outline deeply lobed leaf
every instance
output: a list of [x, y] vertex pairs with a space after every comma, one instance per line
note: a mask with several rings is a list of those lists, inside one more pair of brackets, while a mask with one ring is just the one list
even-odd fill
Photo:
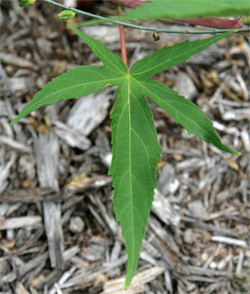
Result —
[[116, 213], [116, 218], [121, 224], [128, 254], [127, 276], [125, 286], [128, 287], [134, 275], [139, 259], [142, 241], [145, 236], [145, 229], [152, 204], [154, 191], [157, 185], [156, 171], [157, 163], [160, 159], [161, 150], [157, 140], [157, 136], [152, 114], [147, 103], [145, 95], [149, 97], [173, 117], [188, 130], [207, 142], [211, 143], [222, 150], [235, 154], [239, 154], [222, 144], [212, 125], [201, 110], [194, 104], [167, 87], [149, 78], [154, 74], [178, 64], [229, 34], [227, 33], [203, 40], [178, 44], [171, 47], [166, 47], [137, 62], [129, 73], [121, 58], [112, 53], [105, 45], [73, 27], [70, 26], [89, 46], [102, 61], [105, 66], [89, 66], [79, 67], [56, 78], [37, 93], [12, 123], [16, 122], [29, 113], [43, 105], [56, 103], [62, 99], [79, 98], [100, 90], [109, 85], [119, 87], [116, 105], [112, 114], [112, 151], [113, 155], [112, 164], [109, 172], [113, 178], [113, 184], [115, 188], [114, 205]]

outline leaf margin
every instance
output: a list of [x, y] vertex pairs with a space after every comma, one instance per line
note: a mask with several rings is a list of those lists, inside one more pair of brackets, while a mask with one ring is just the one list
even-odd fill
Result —
[[[144, 94], [146, 95], [160, 107], [174, 118], [176, 122], [181, 124], [189, 133], [192, 133], [203, 141], [204, 141], [213, 145], [219, 149], [225, 152], [236, 155], [240, 155], [241, 153], [234, 150], [223, 144], [221, 140], [213, 126], [213, 122], [208, 119], [203, 111], [195, 104], [188, 99], [176, 92], [171, 89], [165, 85], [152, 79], [147, 79], [145, 82], [135, 79], [136, 82], [142, 86], [145, 90]], [[171, 103], [171, 99], [169, 99], [166, 95], [166, 99], [155, 94], [157, 93], [156, 89], [152, 90], [154, 86], [160, 88], [164, 91], [172, 92], [172, 96], [179, 100], [178, 103], [184, 103], [187, 111], [189, 107], [190, 109], [196, 113], [195, 115], [190, 113], [189, 117], [185, 115], [185, 111], [181, 111], [173, 105], [177, 102]], [[202, 130], [201, 123], [207, 125], [203, 129], [200, 134], [191, 127], [191, 123], [196, 126]], [[142, 85], [145, 83], [147, 85], [151, 83], [151, 91], [145, 86]], [[185, 122], [187, 120], [191, 121], [190, 125]], [[192, 120], [192, 115], [194, 115], [196, 119]], [[200, 118], [200, 124], [196, 121]], [[169, 107], [169, 110], [166, 110], [167, 106]], [[182, 116], [182, 122], [179, 116]], [[207, 135], [204, 134], [207, 133]], [[210, 139], [207, 138], [210, 137]]]
[[[171, 46], [166, 46], [149, 55], [143, 59], [136, 61], [131, 68], [130, 73], [134, 76], [138, 75], [150, 77], [163, 71], [173, 67], [182, 63], [189, 59], [191, 57], [197, 54], [224, 38], [236, 32], [236, 30], [232, 30], [227, 32], [216, 35], [208, 38], [195, 40], [195, 41], [186, 40], [183, 42], [175, 44]], [[144, 70], [144, 72], [138, 72], [138, 70], [142, 68], [141, 63], [142, 65], [143, 61], [145, 61], [144, 67], [150, 66], [146, 63], [151, 63], [156, 64], [153, 69]], [[176, 56], [176, 51], [180, 51], [180, 54]], [[172, 60], [171, 58], [174, 54], [174, 58]], [[191, 51], [193, 53], [188, 53]]]

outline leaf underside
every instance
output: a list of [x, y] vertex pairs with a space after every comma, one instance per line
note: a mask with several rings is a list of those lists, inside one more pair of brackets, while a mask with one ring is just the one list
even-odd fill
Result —
[[118, 92], [116, 104], [112, 116], [112, 151], [113, 155], [111, 167], [109, 173], [113, 178], [113, 185], [115, 189], [114, 204], [117, 220], [121, 225], [128, 255], [127, 273], [125, 285], [126, 289], [131, 282], [138, 264], [142, 242], [145, 237], [145, 230], [153, 201], [154, 189], [157, 185], [157, 162], [161, 160], [160, 156], [161, 150], [157, 138], [153, 117], [145, 96], [149, 96], [153, 101], [172, 116], [189, 131], [205, 141], [213, 144], [221, 150], [235, 154], [239, 154], [223, 144], [216, 133], [212, 123], [196, 105], [164, 85], [149, 78], [155, 74], [183, 62], [193, 55], [203, 50], [231, 33], [226, 33], [212, 37], [208, 39], [191, 42], [186, 42], [162, 49], [135, 63], [129, 74], [121, 58], [111, 52], [105, 45], [73, 27], [70, 26], [78, 36], [82, 38], [103, 63], [103, 66], [82, 66], [68, 72], [54, 79], [39, 92], [35, 96], [12, 122], [12, 124], [18, 121], [29, 113], [44, 105], [53, 104], [63, 99], [79, 98], [101, 90], [108, 85], [118, 86]]
[[138, 7], [134, 9], [130, 9], [126, 15], [120, 16], [111, 17], [107, 19], [99, 20], [101, 19], [95, 19], [88, 21], [83, 22], [76, 24], [79, 26], [92, 26], [117, 20], [123, 21], [144, 20], [166, 18], [166, 19], [183, 18], [211, 17], [219, 17], [242, 16], [248, 16], [250, 9], [250, 1], [248, 0], [179, 0], [151, 0], [150, 2], [146, 3], [142, 6]]
[[249, 15], [250, 5], [249, 0], [187, 0], [151, 0], [151, 2], [145, 4], [135, 9], [130, 10], [128, 14], [120, 18], [122, 20], [148, 19], [171, 18], [182, 18], [205, 17], [220, 17], [239, 16]]

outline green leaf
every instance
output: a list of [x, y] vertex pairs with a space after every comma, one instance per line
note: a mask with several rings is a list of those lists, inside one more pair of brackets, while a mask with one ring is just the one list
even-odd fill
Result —
[[111, 117], [112, 119], [112, 133], [113, 155], [112, 164], [109, 172], [113, 178], [113, 185], [115, 189], [114, 202], [114, 206], [116, 213], [116, 218], [121, 224], [123, 231], [123, 236], [126, 242], [126, 248], [128, 255], [127, 273], [125, 287], [128, 288], [136, 269], [140, 253], [142, 241], [145, 237], [145, 229], [149, 215], [153, 200], [154, 190], [157, 186], [157, 179], [156, 175], [157, 161], [161, 160], [160, 155], [161, 149], [158, 143], [153, 117], [141, 88], [128, 76], [124, 83], [119, 89], [116, 105]]
[[83, 32], [77, 29], [73, 26], [69, 24], [67, 25], [83, 40], [84, 40], [91, 49], [102, 62], [103, 62], [104, 66], [108, 67], [110, 71], [113, 71], [122, 74], [127, 73], [127, 70], [128, 71], [126, 66], [120, 57], [112, 53], [112, 51], [104, 45], [101, 41], [97, 40], [95, 40]]
[[71, 70], [55, 78], [51, 82], [44, 86], [42, 90], [36, 93], [32, 100], [24, 107], [22, 111], [11, 123], [11, 125], [17, 122], [24, 117], [35, 110], [45, 105], [55, 104], [61, 100], [65, 99], [80, 98], [99, 91], [103, 89], [109, 85], [116, 85], [123, 78], [120, 76], [115, 74], [108, 69], [103, 66], [85, 66], [83, 67], [77, 67], [73, 70]]
[[213, 17], [247, 16], [249, 15], [250, 7], [250, 0], [237, 0], [239, 1], [231, 0], [152, 0], [142, 6], [129, 10], [128, 15], [119, 16], [115, 16], [105, 19], [95, 19], [75, 24], [79, 27], [90, 26], [98, 25], [109, 22], [118, 21], [129, 21], [138, 20], [157, 19], [164, 18], [168, 19], [181, 18]]
[[144, 94], [150, 97], [153, 101], [174, 118], [175, 118], [176, 122], [181, 124], [189, 133], [192, 133], [206, 142], [212, 144], [223, 151], [238, 155], [241, 154], [222, 144], [222, 143], [215, 130], [213, 127], [213, 123], [205, 116], [204, 112], [192, 102], [184, 97], [179, 95], [178, 93], [170, 89], [166, 86], [162, 84], [151, 79], [141, 79], [143, 80], [136, 79], [137, 84], [144, 89]]
[[237, 0], [239, 1], [231, 0], [168, 0], [152, 0], [152, 1], [142, 6], [135, 9], [130, 10], [128, 14], [120, 18], [120, 20], [151, 19], [168, 18], [172, 19], [175, 18], [182, 18], [205, 17], [216, 17], [240, 16], [249, 15], [250, 5], [249, 0]]
[[202, 40], [193, 41], [191, 42], [188, 40], [181, 43], [178, 43], [173, 46], [169, 47], [166, 46], [152, 54], [143, 59], [136, 62], [131, 69], [130, 73], [134, 76], [132, 77], [141, 76], [149, 77], [168, 69], [174, 66], [182, 63], [192, 56], [198, 53], [225, 37], [233, 33], [233, 31], [221, 34]]
[[104, 66], [87, 66], [77, 67], [73, 70], [71, 70], [59, 76], [43, 87], [43, 89], [37, 93], [31, 101], [26, 105], [22, 111], [10, 124], [14, 124], [27, 115], [40, 107], [46, 105], [54, 104], [64, 99], [80, 98], [99, 91], [110, 85], [118, 85], [127, 72], [127, 68], [120, 57], [112, 53], [111, 50], [98, 40], [95, 40], [83, 32], [76, 29], [72, 25], [68, 24], [68, 25], [79, 37], [83, 39], [97, 56], [103, 62]]
[[166, 47], [137, 62], [129, 73], [121, 58], [112, 53], [105, 45], [73, 27], [70, 26], [88, 45], [103, 62], [104, 66], [82, 66], [68, 72], [54, 79], [35, 95], [18, 116], [13, 120], [12, 124], [16, 122], [28, 114], [41, 106], [56, 103], [63, 99], [79, 98], [101, 90], [108, 85], [118, 86], [118, 94], [115, 108], [112, 114], [112, 151], [113, 155], [112, 164], [109, 172], [112, 176], [115, 189], [114, 204], [117, 219], [121, 225], [128, 255], [127, 273], [125, 287], [128, 288], [137, 267], [142, 241], [145, 237], [145, 229], [152, 205], [154, 190], [157, 185], [156, 169], [160, 156], [161, 150], [157, 140], [157, 136], [152, 114], [148, 105], [145, 95], [149, 97], [163, 109], [171, 115], [190, 132], [224, 151], [235, 154], [239, 154], [222, 144], [211, 122], [197, 106], [164, 85], [148, 78], [154, 74], [178, 64], [229, 34], [227, 33], [203, 40], [178, 44], [171, 47]]

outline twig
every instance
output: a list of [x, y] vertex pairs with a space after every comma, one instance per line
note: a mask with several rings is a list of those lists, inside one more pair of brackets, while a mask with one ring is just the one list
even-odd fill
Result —
[[[135, 29], [148, 31], [162, 33], [170, 33], [191, 34], [213, 34], [227, 32], [231, 30], [226, 29], [222, 29], [202, 30], [173, 30], [156, 28], [150, 27], [140, 26], [133, 24], [128, 23], [113, 19], [111, 19], [93, 14], [73, 8], [71, 8], [59, 3], [52, 0], [40, 0], [59, 7], [65, 9], [70, 10], [78, 14], [87, 16], [101, 20], [103, 20], [106, 22], [110, 22], [116, 24], [121, 25]], [[247, 28], [243, 29], [238, 29], [234, 31], [236, 32], [249, 32], [250, 28]]]
[[248, 248], [248, 245], [246, 241], [238, 239], [231, 238], [223, 236], [212, 236], [211, 239], [211, 241], [225, 243], [231, 245], [237, 246], [245, 248]]

